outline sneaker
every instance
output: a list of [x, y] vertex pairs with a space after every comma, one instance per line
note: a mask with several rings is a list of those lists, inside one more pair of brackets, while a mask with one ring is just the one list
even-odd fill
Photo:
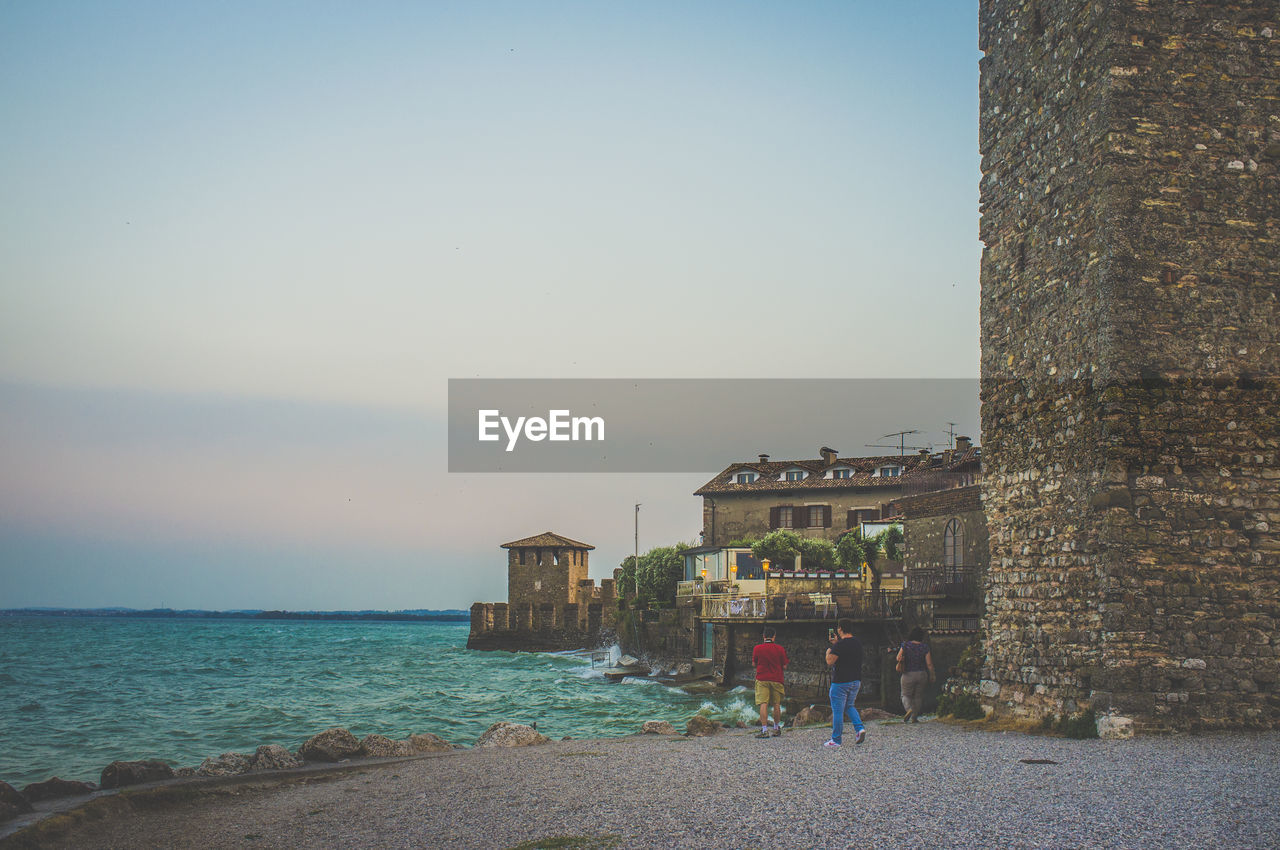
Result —
[[825, 747], [837, 748], [841, 746], [841, 744], [832, 740], [828, 740], [822, 745]]
[[914, 714], [912, 710], [908, 710], [905, 714], [903, 718], [904, 723], [910, 722], [913, 718]]
[[770, 734], [767, 730], [762, 730], [753, 737], [761, 739], [766, 739], [772, 736]]
[[859, 744], [863, 743], [866, 737], [865, 729], [858, 731], [855, 738], [855, 744]]
[[782, 734], [782, 730], [780, 726], [774, 726], [771, 733], [773, 737], [777, 737]]

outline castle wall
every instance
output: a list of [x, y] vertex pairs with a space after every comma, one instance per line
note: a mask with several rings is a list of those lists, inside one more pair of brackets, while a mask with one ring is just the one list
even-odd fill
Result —
[[980, 0], [982, 204], [981, 338], [984, 499], [991, 538], [981, 697], [995, 713], [1036, 717], [1095, 709], [1101, 732], [1278, 725], [1280, 522], [1280, 306], [1280, 215], [1277, 8], [1273, 0], [1197, 4], [1170, 0]]
[[613, 619], [605, 614], [616, 610], [613, 579], [602, 580], [599, 589], [588, 576], [588, 551], [583, 549], [536, 547], [514, 547], [508, 550], [509, 601], [505, 603], [475, 603], [471, 609], [471, 628], [467, 644], [469, 648], [521, 651], [560, 650], [593, 647], [607, 638], [605, 631], [613, 627]]

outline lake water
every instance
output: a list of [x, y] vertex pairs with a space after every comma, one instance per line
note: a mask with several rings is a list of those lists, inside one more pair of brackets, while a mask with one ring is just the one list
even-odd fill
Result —
[[453, 743], [470, 745], [491, 724], [500, 720], [538, 724], [538, 730], [554, 738], [619, 736], [637, 732], [643, 720], [667, 720], [679, 728], [701, 708], [724, 720], [751, 719], [753, 695], [745, 689], [697, 696], [655, 682], [629, 679], [620, 685], [606, 682], [586, 658], [571, 654], [483, 652], [466, 650], [468, 623], [394, 623], [102, 618], [98, 617], [0, 617], [0, 779], [18, 787], [51, 777], [97, 781], [102, 768], [114, 760], [158, 758], [177, 766], [197, 766], [204, 758], [231, 751], [252, 752], [258, 745], [274, 743], [294, 750], [308, 737], [331, 726], [343, 726], [359, 737], [375, 732], [394, 738], [430, 731]]

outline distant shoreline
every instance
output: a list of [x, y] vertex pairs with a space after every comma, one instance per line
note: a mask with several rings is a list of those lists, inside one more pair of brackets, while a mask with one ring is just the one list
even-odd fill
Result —
[[53, 617], [159, 619], [192, 619], [293, 621], [467, 622], [471, 618], [468, 612], [454, 609], [442, 610], [421, 609], [398, 611], [312, 611], [254, 610], [219, 611], [196, 610], [107, 608], [103, 609], [45, 608], [21, 608], [17, 609], [0, 609], [0, 617]]

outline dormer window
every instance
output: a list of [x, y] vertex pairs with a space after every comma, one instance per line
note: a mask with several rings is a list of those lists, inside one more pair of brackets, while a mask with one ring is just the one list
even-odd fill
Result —
[[757, 474], [753, 472], [740, 472], [736, 474], [736, 484], [749, 484], [754, 483], [757, 477]]
[[848, 468], [833, 469], [831, 473], [831, 478], [836, 479], [849, 479], [851, 476], [852, 470]]
[[784, 474], [786, 481], [791, 482], [804, 480], [807, 474], [802, 470], [787, 470]]
[[897, 477], [901, 475], [903, 471], [903, 467], [898, 465], [885, 465], [877, 468], [875, 474], [878, 477]]

